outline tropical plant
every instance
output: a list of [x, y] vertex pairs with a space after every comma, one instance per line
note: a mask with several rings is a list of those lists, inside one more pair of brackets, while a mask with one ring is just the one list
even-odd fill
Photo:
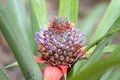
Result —
[[[36, 58], [38, 62], [42, 59], [36, 56], [40, 56], [40, 54], [37, 50], [37, 44], [35, 40], [35, 33], [42, 29], [44, 29], [48, 26], [45, 25], [48, 23], [47, 14], [45, 3], [45, 0], [28, 0], [28, 3], [30, 16], [27, 15], [25, 7], [22, 0], [6, 0], [6, 4], [4, 5], [2, 1], [3, 0], [0, 0], [0, 29], [10, 47], [13, 52], [16, 62], [9, 65], [1, 69], [0, 70], [0, 80], [9, 80], [3, 71], [3, 70], [9, 68], [9, 67], [20, 66], [20, 68], [24, 76], [25, 80], [43, 80], [41, 79], [48, 80], [61, 80], [56, 78], [63, 74], [65, 77], [61, 79], [74, 80], [119, 80], [120, 78], [120, 66], [119, 68], [120, 62], [120, 44], [111, 44], [111, 42], [116, 33], [120, 31], [120, 0], [111, 0], [109, 4], [110, 5], [107, 5], [103, 3], [98, 5], [81, 21], [81, 25], [78, 24], [78, 5], [79, 1], [77, 0], [60, 0], [59, 11], [59, 16], [62, 16], [67, 18], [69, 23], [69, 19], [71, 21], [70, 26], [74, 27], [73, 26], [72, 23], [75, 23], [74, 24], [75, 31], [76, 30], [85, 34], [84, 39], [84, 44], [79, 44], [83, 46], [80, 52], [85, 54], [84, 60], [82, 57], [79, 61], [79, 57], [75, 57], [75, 59], [74, 66], [72, 63], [71, 67], [67, 67], [67, 69], [66, 69], [61, 68], [63, 72], [62, 72], [57, 68], [56, 67], [57, 64], [47, 67], [47, 71], [50, 75], [42, 75], [40, 68], [43, 67], [42, 63], [39, 63], [39, 67], [35, 61]], [[103, 17], [100, 21], [97, 27], [95, 26], [97, 22], [104, 10], [105, 10], [105, 12]], [[102, 58], [106, 55], [106, 52], [109, 52], [109, 56], [105, 59]], [[54, 74], [55, 70], [59, 72], [59, 74]], [[51, 75], [49, 70], [53, 70]], [[41, 35], [39, 32], [36, 36]], [[58, 24], [60, 19], [61, 18], [58, 18]], [[56, 30], [55, 27], [53, 27], [53, 30]], [[64, 70], [68, 71], [66, 72], [64, 74]], [[38, 51], [42, 52], [41, 49]], [[44, 67], [47, 66], [49, 65], [44, 65]], [[66, 30], [65, 25], [64, 29]], [[67, 78], [65, 78], [66, 76], [67, 74]]]

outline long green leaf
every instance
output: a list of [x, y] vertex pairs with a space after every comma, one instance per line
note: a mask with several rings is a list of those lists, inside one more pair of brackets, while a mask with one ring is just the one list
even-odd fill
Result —
[[77, 25], [78, 13], [78, 0], [60, 0], [59, 13], [60, 16], [64, 16], [68, 18], [70, 21], [71, 19], [71, 23], [72, 22], [76, 25]]
[[71, 0], [60, 0], [59, 9], [59, 14], [60, 16], [64, 16], [68, 18], [69, 20], [70, 18], [70, 13], [71, 9], [70, 11], [71, 7], [70, 8], [71, 4]]
[[[24, 36], [25, 35], [23, 31], [22, 31], [18, 25], [17, 27], [17, 23], [13, 22], [15, 21], [10, 19], [15, 16], [12, 16], [12, 14], [9, 14], [6, 9], [2, 9], [3, 6], [0, 6], [0, 27], [3, 34], [9, 45], [13, 52], [16, 59], [19, 64], [22, 71], [24, 75], [26, 80], [40, 80], [42, 77], [42, 75], [41, 75], [38, 67], [36, 62], [35, 61], [33, 57], [32, 51]], [[21, 4], [20, 6], [22, 6]]]
[[[96, 48], [93, 52], [89, 59], [88, 60], [85, 64], [80, 70], [80, 71], [95, 63], [96, 62], [100, 61], [102, 57], [99, 56], [102, 56], [98, 54], [101, 53], [101, 52], [108, 43], [112, 38], [113, 35], [109, 36], [105, 39], [103, 40], [101, 40], [103, 41], [99, 43]], [[107, 35], [110, 31], [111, 31], [119, 27], [118, 25], [120, 24], [120, 16], [111, 27], [108, 31]], [[102, 55], [103, 55], [103, 54], [102, 53]], [[86, 74], [87, 74], [87, 73], [86, 72]]]
[[30, 44], [31, 43], [29, 37], [30, 39], [31, 34], [30, 36], [31, 29], [30, 31], [30, 26], [29, 26], [26, 13], [25, 8], [23, 4], [22, 0], [16, 1], [18, 0], [7, 0], [7, 5], [10, 16], [12, 16], [12, 22], [13, 20], [16, 25], [16, 27], [22, 31], [22, 35], [23, 35], [26, 41], [26, 43]]
[[[119, 65], [120, 63], [119, 64], [119, 60], [120, 56], [119, 58], [116, 58], [108, 60], [100, 64], [100, 61], [98, 65], [97, 63], [91, 66], [90, 66], [83, 70], [78, 73], [80, 74], [76, 74], [74, 78], [73, 79], [75, 80], [79, 80], [77, 79], [82, 80], [99, 80], [99, 77], [107, 70], [105, 69], [109, 69], [109, 68], [114, 66], [115, 65]], [[112, 63], [111, 64], [111, 62], [112, 62]], [[72, 80], [72, 79], [71, 79], [71, 80]]]
[[83, 69], [94, 63], [97, 59], [96, 57], [100, 56], [102, 55], [99, 55], [105, 46], [108, 44], [110, 38], [111, 40], [111, 37], [110, 37], [106, 39], [105, 39], [101, 42], [100, 42], [91, 55], [87, 61], [83, 66], [81, 69]]
[[71, 1], [71, 5], [70, 18], [71, 22], [75, 23], [75, 25], [77, 25], [78, 15], [78, 6], [79, 0], [73, 0]]
[[[82, 69], [90, 65], [96, 61], [99, 56], [99, 55], [102, 51], [112, 39], [113, 37], [113, 35], [111, 35], [107, 37], [100, 42], [98, 44], [92, 54], [89, 58], [88, 60], [82, 68]], [[120, 26], [120, 17], [118, 17], [118, 18], [108, 31], [108, 32], [107, 34], [106, 32], [106, 35], [109, 34], [109, 32], [110, 32], [114, 31], [116, 28], [120, 28], [119, 24]], [[101, 55], [100, 54], [100, 56], [101, 56]]]
[[32, 46], [34, 50], [34, 54], [36, 55], [40, 55], [39, 54], [37, 51], [36, 44], [34, 39], [35, 39], [35, 32], [40, 30], [40, 28], [45, 28], [47, 23], [47, 15], [46, 11], [45, 0], [29, 0], [29, 4], [30, 18], [31, 25], [32, 31], [32, 40], [34, 40], [33, 42], [33, 46]]
[[[34, 27], [37, 31], [39, 30], [39, 28], [45, 27], [47, 23], [47, 15], [46, 11], [45, 0], [29, 0], [30, 13], [31, 17], [31, 23], [32, 28], [34, 31]], [[36, 23], [39, 25], [38, 26], [34, 26], [35, 24]], [[34, 21], [32, 20], [32, 19], [36, 20]], [[36, 29], [35, 27], [36, 27], [38, 28]], [[36, 22], [35, 21], [38, 21]]]
[[75, 76], [76, 72], [79, 71], [79, 70], [86, 61], [87, 60], [81, 60], [77, 62], [76, 62], [72, 68], [70, 70], [68, 74], [68, 79], [67, 77], [68, 80], [72, 80], [72, 77]]
[[80, 32], [84, 32], [85, 34], [84, 40], [86, 41], [84, 41], [85, 43], [84, 42], [85, 45], [88, 44], [93, 33], [93, 30], [96, 24], [96, 23], [101, 16], [101, 14], [105, 11], [106, 7], [106, 5], [107, 4], [103, 3], [101, 4], [100, 4], [94, 7], [93, 10], [88, 13], [88, 15], [86, 15], [84, 19], [79, 23], [81, 23], [79, 27], [80, 28]]
[[120, 8], [120, 3], [119, 5], [120, 1], [120, 0], [111, 0], [111, 3], [109, 5], [109, 7], [108, 7], [106, 12], [104, 16], [97, 29], [94, 36], [93, 35], [92, 42], [98, 39], [104, 35], [112, 25], [117, 19], [120, 15], [120, 10], [119, 12]]
[[[72, 79], [77, 80], [79, 80], [77, 79], [82, 80], [99, 80], [99, 77], [108, 69], [116, 65], [119, 65], [120, 63], [119, 58], [120, 60], [120, 50], [119, 52], [120, 48], [120, 45], [118, 45], [116, 49], [115, 49], [111, 55], [111, 56], [113, 57], [110, 57], [104, 61], [99, 61], [95, 63], [94, 64], [87, 67], [80, 71], [78, 72], [80, 73], [76, 74], [74, 78]], [[113, 54], [117, 54], [117, 56], [113, 56], [112, 55]], [[88, 74], [89, 73], [91, 74]]]
[[109, 69], [101, 76], [100, 80], [107, 80], [108, 78], [114, 70], [114, 67], [113, 67]]
[[110, 74], [111, 75], [107, 77], [107, 80], [120, 80], [120, 75], [119, 77], [120, 73], [120, 69], [118, 65], [118, 68], [114, 69], [114, 71]]
[[8, 78], [2, 70], [0, 68], [0, 80], [8, 80]]

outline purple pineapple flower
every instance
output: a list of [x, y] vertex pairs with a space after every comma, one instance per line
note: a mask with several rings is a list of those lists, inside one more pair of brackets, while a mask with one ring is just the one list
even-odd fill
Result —
[[63, 17], [58, 17], [54, 18], [52, 22], [49, 24], [48, 29], [42, 30], [39, 31], [41, 32], [36, 32], [36, 36], [35, 40], [37, 41], [38, 45], [38, 49], [41, 54], [41, 58], [39, 61], [37, 58], [37, 60], [39, 63], [42, 58], [43, 61], [44, 59], [45, 63], [50, 64], [50, 65], [58, 67], [63, 66], [71, 67], [76, 61], [77, 60], [76, 58], [84, 56], [84, 55], [85, 54], [81, 53], [81, 49], [83, 48], [82, 44], [83, 40], [82, 38], [84, 35], [84, 33], [77, 33], [79, 32], [75, 29], [74, 29], [73, 25], [67, 18]]

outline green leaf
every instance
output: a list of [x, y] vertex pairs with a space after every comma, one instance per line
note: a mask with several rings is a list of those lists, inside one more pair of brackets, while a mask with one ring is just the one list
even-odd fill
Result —
[[[114, 70], [114, 67], [113, 67], [109, 69], [101, 76], [100, 80], [107, 80], [111, 74]], [[115, 80], [116, 80], [116, 79], [115, 78]]]
[[[111, 38], [111, 35], [109, 38], [105, 39], [101, 42], [100, 42], [93, 52], [92, 51], [91, 55], [87, 61], [82, 67], [81, 69], [83, 69], [89, 66], [90, 65], [91, 65], [97, 60], [98, 56], [102, 56], [100, 54], [103, 49], [106, 45], [107, 43], [108, 45], [108, 43]], [[102, 55], [103, 55], [103, 54], [102, 53]]]
[[60, 0], [59, 9], [59, 14], [60, 16], [64, 16], [68, 18], [69, 19], [70, 19], [70, 15], [71, 7], [70, 8], [71, 4], [71, 0]]
[[[111, 52], [115, 49], [117, 45], [109, 45], [105, 47], [102, 51], [103, 52], [100, 52], [98, 56], [97, 55], [94, 61], [90, 61], [92, 62], [96, 62], [102, 59], [104, 56], [106, 52]], [[95, 47], [92, 48], [88, 51], [87, 52], [88, 55], [92, 54], [92, 53], [95, 49]]]
[[71, 78], [75, 75], [78, 70], [79, 72], [80, 67], [82, 67], [82, 65], [87, 61], [85, 60], [81, 60], [77, 62], [76, 62], [73, 67], [72, 67], [68, 73], [68, 78], [66, 79], [71, 80], [73, 80]]
[[41, 27], [42, 28], [45, 28], [47, 23], [47, 15], [46, 11], [45, 0], [29, 0], [29, 4], [30, 18], [31, 25], [32, 31], [32, 37], [31, 35], [33, 42], [32, 40], [33, 45], [32, 43], [33, 46], [32, 46], [34, 50], [34, 54], [36, 55], [40, 55], [39, 54], [37, 51], [35, 39], [35, 32], [39, 31]]
[[[100, 76], [102, 76], [103, 73], [108, 69], [114, 66], [119, 65], [120, 65], [120, 60], [119, 62], [120, 56], [120, 50], [119, 52], [120, 48], [120, 45], [118, 45], [116, 49], [111, 53], [111, 57], [110, 57], [107, 59], [103, 61], [100, 60], [100, 61], [93, 63], [95, 64], [90, 65], [83, 69], [78, 72], [80, 73], [77, 73], [73, 79], [75, 80], [79, 80], [77, 79], [82, 80], [99, 80]], [[117, 54], [117, 56], [112, 56], [115, 54]]]
[[108, 80], [120, 80], [120, 69], [118, 65], [118, 68], [114, 69], [114, 70], [109, 76], [107, 79]]
[[78, 13], [78, 2], [79, 4], [78, 0], [60, 0], [59, 13], [60, 16], [64, 16], [68, 18], [70, 21], [71, 19], [71, 23], [72, 21], [75, 25], [76, 26], [77, 25]]
[[115, 49], [117, 45], [111, 44], [113, 45], [109, 45], [104, 48], [102, 52], [111, 52]]
[[[101, 55], [99, 56], [99, 55], [102, 51], [112, 39], [113, 37], [113, 35], [111, 35], [107, 37], [102, 40], [101, 42], [97, 43], [97, 45], [91, 56], [90, 56], [88, 60], [82, 68], [82, 69], [92, 64], [96, 61], [98, 57], [102, 56]], [[115, 22], [107, 32], [106, 35], [113, 31], [115, 31], [116, 28], [120, 28], [119, 24], [120, 26], [120, 17], [118, 17], [118, 18]], [[89, 47], [89, 46], [88, 45], [88, 47]], [[103, 55], [103, 54], [102, 53], [102, 55]], [[100, 60], [100, 59], [99, 58], [99, 60]]]
[[[101, 57], [102, 59], [101, 55], [99, 55], [106, 45], [110, 42], [113, 37], [113, 35], [109, 35], [111, 36], [108, 36], [101, 41], [102, 42], [97, 43], [97, 45], [95, 49], [92, 54], [87, 61], [80, 70], [81, 71], [88, 67], [89, 66], [91, 66], [95, 63], [101, 61]], [[106, 35], [113, 31], [117, 28], [119, 28], [118, 24], [119, 26], [120, 24], [120, 18], [119, 16], [115, 22], [108, 31], [108, 33], [106, 33]], [[89, 46], [88, 45], [88, 47], [89, 47]], [[81, 74], [81, 73], [80, 72], [80, 74]], [[86, 74], [87, 74], [87, 73], [86, 72]]]
[[[39, 28], [44, 28], [46, 25], [47, 24], [47, 13], [46, 13], [46, 5], [45, 5], [45, 0], [29, 0], [29, 7], [30, 7], [30, 16], [32, 17], [30, 19], [31, 19], [31, 26], [32, 26], [32, 30], [34, 30], [34, 28], [36, 29], [37, 32], [39, 30]], [[39, 25], [36, 26], [35, 24], [37, 23]], [[34, 20], [36, 20], [34, 21]], [[32, 20], [33, 19], [33, 20]], [[36, 22], [35, 22], [36, 21]], [[35, 26], [34, 26], [35, 25]]]
[[117, 19], [120, 15], [120, 10], [119, 12], [120, 8], [120, 3], [119, 5], [120, 1], [120, 0], [111, 0], [111, 3], [110, 3], [104, 16], [97, 29], [92, 39], [92, 42], [98, 39], [104, 35], [112, 25]]
[[[19, 64], [24, 76], [25, 76], [25, 79], [28, 80], [39, 80], [43, 77], [42, 76], [40, 73], [39, 68], [33, 57], [33, 56], [31, 48], [32, 44], [30, 47], [29, 45], [31, 44], [28, 44], [27, 40], [24, 35], [26, 35], [23, 31], [20, 26], [16, 26], [19, 25], [13, 21], [16, 21], [13, 19], [16, 19], [12, 17], [15, 17], [10, 13], [9, 13], [7, 9], [2, 9], [3, 6], [0, 5], [0, 25], [1, 31], [3, 34], [9, 45], [13, 52], [16, 59]], [[16, 2], [18, 4], [20, 0]], [[19, 5], [18, 7], [22, 6], [23, 5]], [[11, 20], [12, 19], [14, 20]]]
[[4, 69], [15, 67], [20, 65], [16, 62], [14, 62], [4, 67]]
[[77, 25], [78, 15], [78, 8], [79, 0], [73, 0], [71, 1], [71, 5], [70, 18], [71, 22], [72, 22], [76, 25]]
[[18, 29], [20, 29], [22, 32], [22, 34], [26, 41], [26, 43], [30, 44], [31, 43], [29, 37], [30, 39], [31, 34], [30, 36], [31, 29], [30, 31], [30, 26], [29, 26], [26, 13], [25, 8], [23, 4], [22, 0], [16, 1], [18, 0], [7, 0], [7, 7], [9, 11], [10, 16], [12, 16], [12, 18], [11, 18], [14, 23]]
[[[115, 49], [117, 45], [112, 44], [107, 46], [102, 50], [103, 53], [107, 52], [111, 52]], [[95, 47], [91, 48], [90, 48], [89, 52], [88, 50], [87, 53], [90, 54], [94, 51]]]
[[0, 80], [8, 80], [8, 78], [2, 70], [0, 68]]
[[[79, 80], [77, 79], [82, 80], [99, 80], [99, 78], [105, 71], [111, 67], [113, 67], [115, 65], [119, 65], [120, 63], [119, 64], [119, 59], [117, 58], [118, 59], [113, 58], [115, 59], [111, 59], [104, 62], [103, 63], [99, 62], [98, 61], [99, 64], [96, 63], [96, 64], [89, 66], [83, 70], [80, 71], [78, 75], [77, 73], [73, 79], [75, 80]], [[120, 58], [120, 57], [119, 56], [119, 58]], [[111, 64], [111, 62], [112, 62], [112, 63]], [[89, 75], [89, 73], [90, 73], [90, 74]]]
[[80, 28], [80, 32], [84, 32], [85, 34], [84, 41], [85, 39], [84, 43], [85, 41], [84, 45], [87, 45], [88, 44], [93, 33], [93, 31], [99, 18], [100, 18], [102, 13], [104, 12], [106, 8], [106, 4], [105, 3], [101, 3], [103, 4], [100, 4], [94, 7], [93, 10], [92, 10], [87, 14], [89, 15], [86, 15], [84, 19], [79, 23], [81, 23], [79, 27]]

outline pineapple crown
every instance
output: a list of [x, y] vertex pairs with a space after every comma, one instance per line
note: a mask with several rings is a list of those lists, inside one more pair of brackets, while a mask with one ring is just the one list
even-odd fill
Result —
[[64, 32], [72, 28], [73, 25], [67, 18], [63, 17], [55, 17], [49, 26], [49, 29], [53, 29], [55, 31], [60, 32]]

